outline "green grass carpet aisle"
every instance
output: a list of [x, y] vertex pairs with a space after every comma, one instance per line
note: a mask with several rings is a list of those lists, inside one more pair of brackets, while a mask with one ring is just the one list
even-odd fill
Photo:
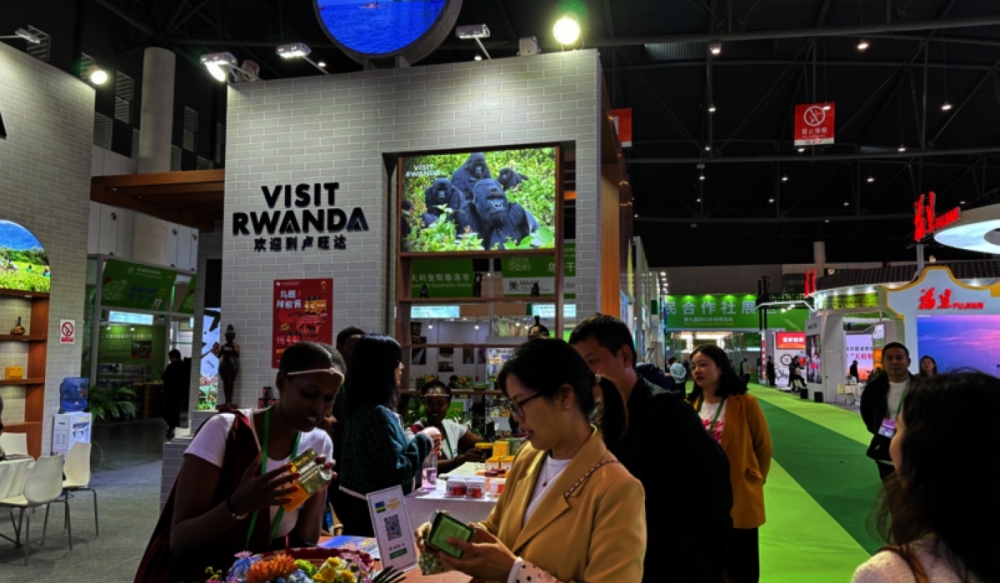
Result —
[[765, 498], [768, 521], [760, 530], [761, 580], [767, 583], [803, 582], [818, 583], [848, 582], [854, 570], [882, 545], [869, 534], [867, 524], [880, 484], [874, 463], [864, 456], [869, 437], [858, 415], [831, 405], [819, 404], [759, 385], [751, 385], [751, 392], [759, 401], [768, 421], [774, 445], [774, 459], [765, 489]]

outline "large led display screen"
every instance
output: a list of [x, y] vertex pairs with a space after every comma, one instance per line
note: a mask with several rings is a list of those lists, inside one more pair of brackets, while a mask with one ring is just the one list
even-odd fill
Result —
[[976, 369], [989, 374], [1000, 377], [1000, 315], [949, 316], [917, 317], [917, 326], [919, 355], [915, 353], [911, 355], [915, 364], [923, 355], [928, 355], [935, 359], [939, 372], [946, 372], [966, 368]]
[[47, 255], [38, 239], [29, 231], [20, 225], [6, 220], [0, 220], [0, 289], [40, 292], [50, 292], [51, 272]]
[[347, 48], [366, 55], [382, 55], [398, 52], [418, 40], [435, 24], [446, 4], [446, 0], [316, 0], [320, 23], [332, 36]]
[[557, 185], [557, 147], [404, 156], [401, 162], [401, 247], [404, 252], [422, 253], [498, 250], [549, 249], [555, 248]]

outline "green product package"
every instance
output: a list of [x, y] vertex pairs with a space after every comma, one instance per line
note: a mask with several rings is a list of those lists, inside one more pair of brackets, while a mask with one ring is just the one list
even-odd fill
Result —
[[447, 543], [448, 537], [468, 542], [473, 538], [475, 532], [473, 528], [443, 512], [438, 511], [434, 517], [430, 534], [426, 542], [430, 546], [456, 558], [462, 558], [463, 551]]

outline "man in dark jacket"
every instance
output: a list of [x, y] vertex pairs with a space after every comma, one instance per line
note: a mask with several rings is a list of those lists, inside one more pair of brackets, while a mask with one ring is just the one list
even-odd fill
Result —
[[619, 388], [628, 410], [628, 430], [622, 441], [607, 444], [609, 449], [633, 476], [641, 481], [647, 493], [645, 504], [648, 529], [643, 582], [648, 583], [721, 583], [727, 542], [732, 530], [732, 491], [727, 457], [715, 440], [711, 438], [691, 406], [649, 382], [636, 372], [634, 343], [628, 327], [616, 318], [599, 314], [581, 321], [570, 336], [570, 342], [594, 372], [610, 380]]
[[889, 455], [888, 446], [895, 429], [896, 420], [901, 410], [905, 392], [917, 378], [908, 371], [911, 361], [907, 347], [897, 342], [886, 344], [882, 354], [882, 365], [886, 372], [868, 383], [862, 394], [861, 403], [861, 415], [868, 431], [873, 434], [872, 442], [867, 455], [876, 461], [881, 479], [885, 481], [895, 470]]
[[187, 403], [190, 384], [190, 363], [186, 367], [181, 357], [181, 353], [175, 349], [171, 349], [168, 354], [169, 363], [165, 370], [161, 371], [161, 380], [163, 384], [163, 395], [161, 407], [161, 414], [167, 424], [166, 439], [171, 441], [174, 437], [176, 428], [180, 425], [181, 407]]
[[666, 374], [664, 371], [652, 363], [638, 363], [635, 367], [636, 373], [654, 385], [660, 387], [670, 394], [681, 397], [681, 390], [676, 384], [674, 379]]

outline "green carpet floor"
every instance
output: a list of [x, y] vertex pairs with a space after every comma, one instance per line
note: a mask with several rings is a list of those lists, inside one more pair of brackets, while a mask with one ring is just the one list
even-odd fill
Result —
[[875, 463], [864, 456], [869, 436], [858, 414], [829, 405], [815, 403], [759, 385], [751, 385], [751, 392], [759, 401], [767, 419], [774, 444], [774, 460], [765, 490], [767, 521], [760, 531], [762, 581], [767, 583], [818, 582], [848, 582], [854, 569], [882, 545], [868, 528], [868, 522], [880, 484]]

